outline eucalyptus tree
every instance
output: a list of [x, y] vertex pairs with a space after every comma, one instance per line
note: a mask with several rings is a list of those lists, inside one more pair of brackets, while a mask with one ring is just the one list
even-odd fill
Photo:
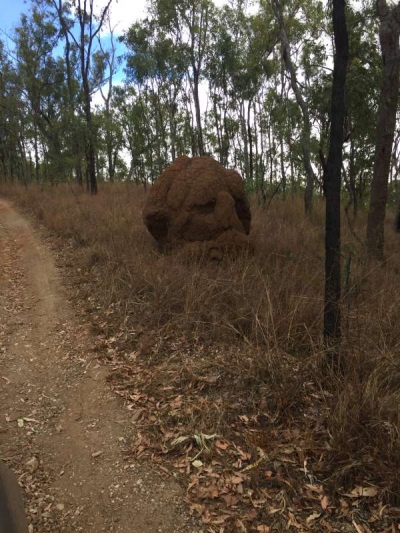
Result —
[[27, 153], [27, 141], [26, 136], [29, 125], [27, 119], [27, 115], [26, 108], [23, 103], [21, 88], [14, 66], [8, 56], [4, 42], [0, 39], [0, 159], [1, 167], [0, 178], [7, 180], [11, 180], [20, 179], [26, 182], [31, 176], [31, 170]]
[[190, 84], [195, 111], [197, 138], [197, 147], [198, 155], [204, 155], [205, 150], [200, 99], [200, 85], [203, 75], [204, 64], [208, 46], [211, 21], [214, 13], [214, 5], [211, 0], [150, 0], [151, 12], [162, 29], [172, 36], [175, 42], [179, 44], [182, 50], [187, 56], [188, 60], [186, 64], [185, 73]]
[[332, 358], [331, 362], [336, 369], [338, 368], [338, 348], [341, 338], [341, 312], [340, 308], [341, 292], [341, 180], [343, 153], [344, 130], [346, 110], [345, 105], [345, 90], [349, 49], [349, 44], [346, 20], [346, 0], [332, 0], [332, 14], [335, 48], [331, 103], [331, 121], [329, 147], [325, 180], [326, 209], [325, 230], [325, 284], [324, 317], [324, 340], [328, 349], [333, 349], [331, 353]]
[[59, 71], [62, 66], [53, 59], [51, 55], [58, 41], [57, 29], [49, 13], [40, 6], [34, 5], [29, 13], [21, 16], [20, 24], [16, 27], [14, 40], [16, 65], [23, 101], [29, 108], [29, 115], [32, 121], [32, 138], [35, 161], [35, 177], [39, 182], [40, 158], [40, 153], [46, 150], [45, 142], [52, 145], [50, 149], [57, 158], [60, 152], [59, 137], [51, 132], [55, 110], [50, 94], [53, 90], [56, 81], [60, 82]]
[[282, 6], [280, 0], [271, 0], [271, 5], [278, 24], [282, 53], [282, 58], [288, 71], [290, 76], [291, 86], [297, 102], [301, 110], [303, 119], [302, 146], [304, 166], [306, 174], [306, 185], [304, 199], [305, 212], [308, 214], [312, 212], [312, 202], [314, 186], [316, 180], [316, 176], [312, 165], [310, 145], [311, 133], [311, 121], [308, 103], [302, 92], [298, 77], [297, 69], [292, 59], [291, 47], [287, 32], [286, 24], [284, 16], [284, 11]]
[[151, 115], [154, 111], [148, 98], [148, 93], [144, 91], [139, 94], [139, 90], [131, 85], [127, 85], [123, 87], [116, 87], [113, 105], [122, 133], [122, 140], [124, 147], [128, 152], [130, 160], [130, 165], [128, 175], [128, 179], [146, 185], [148, 181], [152, 182], [157, 177], [156, 156], [157, 151], [156, 146], [159, 141], [155, 135]]
[[[83, 186], [83, 161], [85, 157], [84, 141], [85, 135], [85, 128], [79, 115], [82, 100], [81, 95], [80, 64], [77, 52], [77, 47], [74, 41], [70, 36], [70, 32], [73, 28], [74, 22], [70, 12], [72, 5], [62, 0], [46, 0], [47, 5], [53, 10], [58, 20], [60, 38], [64, 42], [63, 55], [65, 63], [65, 76], [67, 91], [64, 107], [63, 126], [66, 133], [65, 140], [66, 150], [71, 160], [75, 174], [76, 179], [79, 185]], [[44, 0], [34, 0], [40, 3]]]
[[236, 31], [238, 11], [231, 6], [225, 5], [217, 10], [210, 36], [209, 48], [206, 60], [205, 73], [208, 83], [208, 93], [211, 105], [206, 118], [208, 127], [207, 138], [214, 153], [218, 155], [219, 160], [222, 165], [227, 167], [233, 140], [239, 129], [236, 124], [236, 105], [231, 76], [237, 59], [236, 54], [242, 43], [236, 39], [237, 35]]
[[346, 92], [346, 132], [348, 143], [348, 149], [345, 155], [346, 171], [344, 175], [345, 183], [349, 198], [346, 208], [352, 206], [354, 219], [357, 215], [359, 204], [363, 202], [366, 187], [366, 183], [370, 182], [372, 175], [375, 138], [375, 127], [379, 102], [379, 88], [381, 81], [381, 61], [376, 45], [376, 36], [377, 30], [376, 17], [372, 16], [369, 9], [357, 10], [349, 5], [347, 9], [347, 19], [349, 31], [349, 61]]
[[103, 82], [93, 78], [92, 71], [93, 55], [96, 51], [97, 39], [107, 19], [112, 1], [108, 0], [106, 4], [97, 15], [94, 10], [94, 0], [74, 0], [67, 2], [61, 2], [61, 0], [47, 0], [56, 10], [67, 47], [74, 43], [80, 69], [80, 79], [82, 100], [86, 125], [86, 165], [87, 177], [91, 193], [96, 195], [97, 191], [96, 160], [96, 138], [91, 105], [92, 91]]
[[263, 84], [271, 75], [274, 69], [273, 61], [268, 59], [272, 53], [276, 40], [276, 35], [267, 31], [269, 22], [262, 13], [247, 16], [243, 15], [243, 11], [239, 9], [240, 16], [238, 22], [242, 30], [237, 29], [237, 42], [243, 41], [242, 47], [238, 48], [235, 64], [230, 74], [232, 89], [239, 111], [239, 117], [243, 142], [246, 173], [246, 177], [252, 182], [254, 177], [254, 169], [255, 165], [254, 154], [257, 145], [254, 138], [254, 127], [257, 122], [257, 116], [253, 114], [254, 103], [261, 91]]
[[388, 183], [396, 123], [400, 77], [400, 3], [394, 6], [389, 6], [386, 0], [377, 0], [377, 11], [380, 23], [379, 32], [379, 38], [382, 56], [382, 81], [376, 131], [376, 141], [374, 158], [373, 175], [371, 186], [370, 203], [367, 227], [367, 247], [369, 255], [379, 260], [383, 260], [384, 252], [384, 225], [388, 195]]
[[[128, 126], [131, 132], [129, 143], [131, 155], [131, 168], [137, 171], [143, 162], [141, 157], [137, 158], [134, 154], [132, 149], [135, 145], [135, 151], [142, 154], [142, 147], [146, 146], [151, 166], [156, 160], [161, 165], [162, 152], [166, 153], [168, 140], [164, 126], [164, 119], [161, 108], [162, 104], [162, 98], [160, 94], [160, 82], [155, 54], [156, 46], [153, 41], [157, 39], [156, 23], [145, 19], [132, 25], [124, 37], [124, 41], [128, 48], [126, 73], [128, 81], [138, 89], [130, 93], [130, 97], [135, 99], [128, 108], [125, 104], [122, 109], [124, 113], [124, 120], [128, 114], [132, 123]], [[131, 129], [134, 123], [139, 135]], [[154, 136], [160, 140], [157, 144], [153, 141]]]
[[[99, 51], [93, 56], [94, 62], [94, 78], [98, 80], [99, 88], [104, 104], [104, 109], [102, 125], [105, 140], [105, 144], [107, 156], [108, 178], [110, 182], [114, 181], [116, 166], [118, 159], [118, 153], [121, 147], [122, 138], [118, 124], [115, 119], [112, 107], [112, 103], [114, 88], [114, 78], [117, 72], [121, 62], [121, 58], [117, 54], [117, 50], [114, 32], [114, 28], [111, 27], [110, 21], [108, 21], [109, 39], [109, 47], [105, 48], [100, 37], [98, 36]], [[106, 80], [105, 89], [102, 84], [103, 80]]]
[[227, 165], [232, 152], [235, 161], [241, 166], [241, 170], [246, 179], [257, 187], [261, 173], [264, 180], [264, 170], [262, 170], [259, 136], [261, 128], [259, 123], [262, 119], [258, 112], [264, 98], [264, 86], [273, 71], [273, 61], [270, 57], [273, 51], [277, 35], [269, 31], [270, 21], [262, 11], [254, 14], [246, 13], [244, 0], [235, 0], [230, 6], [226, 5], [216, 11], [212, 22], [209, 52], [207, 53], [205, 74], [208, 80], [209, 96], [212, 105], [208, 115], [208, 124], [211, 129], [208, 133], [222, 164]]
[[[343, 178], [348, 197], [345, 209], [349, 217], [349, 223], [353, 223], [358, 211], [358, 206], [363, 203], [365, 194], [372, 175], [373, 152], [375, 137], [374, 133], [379, 95], [380, 71], [380, 60], [376, 45], [376, 22], [367, 9], [356, 9], [349, 3], [346, 7], [346, 13], [349, 41], [349, 56], [346, 89], [346, 108], [345, 131], [346, 150], [343, 155]], [[330, 96], [332, 81], [332, 72], [329, 65], [325, 65], [319, 75], [313, 79], [308, 91], [308, 101], [315, 128], [319, 131], [319, 141], [318, 152], [322, 167], [326, 173], [326, 156], [329, 146], [329, 132], [332, 118], [330, 104]], [[351, 219], [349, 209], [352, 208]]]
[[[151, 20], [147, 18], [137, 23], [133, 24], [125, 35], [123, 39], [128, 49], [126, 56], [127, 63], [126, 68], [127, 80], [146, 91], [150, 96], [156, 107], [155, 122], [154, 126], [157, 135], [160, 139], [164, 152], [162, 160], [169, 159], [168, 153], [170, 149], [170, 160], [175, 160], [177, 153], [177, 115], [180, 99], [182, 103], [184, 99], [184, 78], [188, 68], [188, 57], [185, 49], [174, 34], [168, 34], [160, 25], [158, 20]], [[161, 153], [159, 157], [161, 162]]]
[[107, 179], [111, 184], [117, 179], [118, 169], [121, 165], [121, 153], [124, 146], [124, 140], [123, 133], [120, 121], [116, 115], [116, 108], [111, 101], [108, 108], [104, 105], [96, 105], [95, 110], [96, 148], [96, 154], [103, 155], [106, 161], [106, 169]]

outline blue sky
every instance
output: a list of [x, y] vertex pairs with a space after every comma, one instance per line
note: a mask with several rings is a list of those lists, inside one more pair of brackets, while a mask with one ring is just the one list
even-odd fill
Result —
[[[134, 22], [146, 16], [146, 0], [113, 0], [111, 7], [111, 27], [115, 28], [116, 35], [124, 33]], [[13, 29], [19, 24], [21, 13], [27, 13], [31, 5], [31, 0], [0, 0], [0, 37], [4, 39], [4, 34], [12, 34]], [[107, 0], [94, 0], [95, 12], [98, 13], [105, 4]], [[119, 84], [124, 77], [122, 67], [115, 77], [114, 81]], [[122, 55], [125, 51], [125, 47], [119, 43], [117, 53]], [[214, 0], [216, 5], [223, 5], [228, 0]]]
[[[114, 0], [111, 10], [113, 26], [117, 24], [117, 31], [123, 31], [128, 27], [136, 20], [144, 16], [146, 0]], [[0, 0], [0, 27], [2, 30], [9, 31], [19, 22], [20, 14], [28, 11], [31, 4], [30, 0]], [[95, 0], [95, 8], [97, 12], [104, 5], [106, 0]]]
[[[111, 25], [115, 30], [116, 35], [121, 34], [125, 31], [137, 20], [144, 17], [146, 13], [146, 0], [113, 0], [111, 7]], [[7, 34], [11, 34], [16, 25], [20, 22], [20, 14], [29, 12], [31, 4], [31, 0], [0, 0], [0, 29]], [[107, 0], [95, 0], [95, 12], [99, 13], [101, 9], [105, 4]]]
[[0, 28], [8, 33], [18, 24], [20, 18], [20, 14], [28, 11], [30, 3], [23, 0], [0, 0]]
[[[118, 0], [118, 2], [114, 1], [111, 10], [111, 26], [116, 28], [116, 34], [121, 34], [136, 20], [144, 16], [145, 12], [145, 0]], [[14, 28], [19, 24], [21, 13], [28, 13], [31, 5], [30, 0], [0, 0], [0, 37], [4, 39], [6, 35], [12, 35]], [[97, 12], [102, 8], [106, 0], [95, 0], [95, 8]], [[121, 68], [114, 80], [120, 82], [124, 76]], [[123, 45], [117, 43], [118, 54], [122, 54], [126, 51]], [[61, 48], [55, 52], [62, 53]]]

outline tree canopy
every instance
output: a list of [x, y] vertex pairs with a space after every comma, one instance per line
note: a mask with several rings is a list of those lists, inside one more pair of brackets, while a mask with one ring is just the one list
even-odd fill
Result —
[[[109, 20], [112, 1], [96, 14], [92, 1], [32, 0], [28, 11], [22, 16], [12, 35], [0, 42], [1, 86], [0, 128], [1, 136], [1, 179], [52, 184], [72, 179], [96, 191], [97, 181], [134, 180], [139, 183], [151, 183], [168, 164], [180, 155], [211, 155], [223, 164], [237, 168], [243, 175], [248, 190], [256, 192], [262, 202], [278, 188], [280, 194], [304, 194], [306, 211], [312, 211], [313, 196], [324, 194], [324, 167], [328, 156], [331, 119], [331, 94], [334, 48], [330, 7], [327, 2], [262, 0], [248, 8], [245, 0], [236, 0], [218, 7], [212, 0], [150, 0], [145, 18], [135, 21], [123, 35], [117, 35]], [[349, 35], [349, 58], [345, 100], [345, 120], [342, 191], [355, 216], [360, 206], [366, 206], [373, 175], [382, 79], [382, 59], [379, 40], [380, 16], [374, 2], [347, 2], [346, 13]], [[390, 172], [387, 199], [394, 204], [397, 190], [396, 172]], [[396, 159], [399, 142], [394, 147], [391, 162]]]

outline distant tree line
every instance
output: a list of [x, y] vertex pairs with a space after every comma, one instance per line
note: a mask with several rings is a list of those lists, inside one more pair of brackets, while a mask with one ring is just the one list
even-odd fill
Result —
[[[210, 0], [149, 0], [146, 19], [134, 22], [120, 39], [126, 47], [123, 82], [114, 83], [123, 66], [117, 51], [120, 47], [109, 17], [113, 0], [106, 1], [101, 12], [94, 13], [93, 0], [33, 0], [12, 34], [0, 42], [0, 175], [2, 180], [55, 184], [72, 179], [95, 194], [98, 181], [130, 180], [144, 184], [151, 183], [177, 155], [212, 155], [224, 165], [234, 166], [242, 173], [248, 190], [256, 193], [261, 202], [271, 195], [304, 195], [305, 212], [311, 213], [313, 196], [324, 195], [330, 137], [332, 72], [334, 48], [331, 8], [327, 1], [262, 0], [250, 11], [245, 0], [234, 0], [219, 8]], [[349, 39], [349, 53], [345, 94], [344, 139], [341, 194], [346, 197], [346, 209], [355, 218], [360, 207], [370, 204], [369, 247], [377, 257], [383, 254], [383, 221], [387, 203], [399, 204], [398, 167], [400, 136], [395, 127], [398, 103], [400, 6], [383, 0], [364, 2], [346, 2], [346, 17]], [[93, 105], [93, 95], [102, 104]]]

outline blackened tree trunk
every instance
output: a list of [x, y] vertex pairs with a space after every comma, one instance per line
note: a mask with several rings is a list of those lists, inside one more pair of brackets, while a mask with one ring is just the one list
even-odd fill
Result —
[[97, 185], [96, 160], [95, 139], [95, 135], [93, 125], [92, 115], [91, 108], [91, 98], [89, 84], [84, 81], [83, 85], [84, 91], [84, 102], [85, 114], [87, 130], [87, 141], [88, 145], [87, 150], [87, 161], [88, 177], [90, 186], [90, 190], [91, 194], [97, 194], [98, 190]]
[[325, 253], [325, 295], [324, 318], [324, 339], [326, 347], [332, 350], [332, 365], [338, 365], [338, 349], [341, 337], [341, 316], [340, 309], [341, 287], [341, 238], [340, 227], [341, 223], [340, 202], [343, 140], [344, 140], [345, 104], [345, 87], [349, 49], [345, 10], [346, 6], [345, 0], [333, 0], [333, 23], [335, 46], [335, 53], [331, 105], [331, 118], [330, 141], [325, 180], [326, 208]]
[[388, 182], [396, 122], [396, 115], [398, 103], [400, 64], [400, 50], [399, 46], [400, 26], [400, 2], [396, 7], [390, 8], [385, 0], [377, 0], [377, 6], [380, 23], [379, 35], [382, 57], [382, 83], [378, 115], [376, 144], [374, 158], [373, 177], [371, 187], [370, 204], [367, 227], [367, 247], [368, 255], [382, 261], [384, 254], [384, 225], [388, 192]]

